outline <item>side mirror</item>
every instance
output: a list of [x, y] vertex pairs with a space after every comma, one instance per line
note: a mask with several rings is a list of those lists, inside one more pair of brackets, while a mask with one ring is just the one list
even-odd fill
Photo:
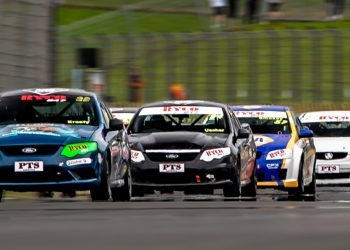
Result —
[[300, 133], [299, 137], [302, 138], [309, 138], [314, 136], [312, 135], [314, 135], [312, 130], [306, 129], [305, 128], [300, 130]]
[[109, 130], [113, 131], [118, 130], [120, 130], [124, 128], [124, 126], [123, 121], [116, 118], [112, 119], [111, 118], [109, 125]]
[[243, 123], [241, 124], [242, 128], [249, 130], [252, 134], [253, 132], [252, 131], [249, 123]]
[[249, 138], [250, 134], [251, 134], [249, 130], [245, 128], [240, 128], [238, 131], [238, 137], [236, 138], [240, 139], [244, 139]]

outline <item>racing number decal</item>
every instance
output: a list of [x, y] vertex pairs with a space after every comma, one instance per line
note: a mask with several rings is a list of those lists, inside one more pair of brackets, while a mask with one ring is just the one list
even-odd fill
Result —
[[77, 97], [76, 98], [76, 102], [89, 102], [90, 101], [90, 97], [87, 97], [79, 96]]

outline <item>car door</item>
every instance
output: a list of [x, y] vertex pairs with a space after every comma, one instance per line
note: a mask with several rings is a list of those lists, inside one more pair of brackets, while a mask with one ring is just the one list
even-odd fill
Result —
[[[253, 140], [252, 134], [249, 138], [239, 139], [237, 138], [238, 136], [238, 132], [242, 127], [240, 123], [233, 113], [229, 109], [229, 113], [230, 119], [232, 123], [234, 133], [235, 133], [234, 137], [236, 138], [235, 140], [235, 146], [239, 149], [241, 165], [241, 179], [242, 181], [247, 180], [249, 179], [253, 171], [255, 163], [255, 159], [254, 154], [255, 150], [254, 138]], [[251, 147], [254, 145], [254, 148]]]
[[[314, 170], [315, 152], [315, 148], [313, 142], [313, 138], [300, 138], [298, 143], [302, 146], [303, 150], [304, 158], [304, 163], [303, 161], [304, 167], [303, 172], [304, 176], [304, 180], [311, 179], [312, 179], [312, 175]], [[292, 116], [298, 135], [300, 137], [300, 133], [303, 128], [303, 126], [299, 119], [297, 118], [293, 112], [291, 112]]]
[[106, 137], [105, 138], [108, 145], [110, 151], [110, 155], [111, 171], [114, 172], [119, 172], [120, 165], [121, 166], [122, 166], [124, 162], [128, 162], [129, 154], [129, 152], [127, 140], [126, 133], [125, 129], [124, 129], [117, 131], [109, 131], [109, 123], [111, 119], [113, 119], [112, 115], [109, 110], [103, 102], [101, 102], [101, 109], [104, 121], [107, 131]]

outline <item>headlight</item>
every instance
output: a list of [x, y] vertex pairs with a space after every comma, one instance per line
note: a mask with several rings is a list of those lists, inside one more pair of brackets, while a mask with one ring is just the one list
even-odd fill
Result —
[[292, 158], [292, 151], [289, 149], [277, 149], [279, 150], [274, 150], [269, 152], [267, 155], [266, 160], [273, 160], [288, 159]]
[[200, 160], [202, 160], [208, 162], [209, 162], [215, 159], [220, 159], [224, 157], [225, 156], [230, 155], [231, 151], [229, 147], [224, 147], [226, 148], [219, 148], [207, 150], [203, 152], [200, 158]]
[[84, 155], [92, 152], [97, 151], [97, 143], [95, 142], [83, 142], [79, 143], [69, 144], [65, 146], [61, 153], [61, 155], [69, 158], [72, 158], [78, 155]]
[[145, 161], [145, 159], [141, 151], [133, 150], [131, 150], [131, 160], [134, 162], [140, 163], [139, 162]]

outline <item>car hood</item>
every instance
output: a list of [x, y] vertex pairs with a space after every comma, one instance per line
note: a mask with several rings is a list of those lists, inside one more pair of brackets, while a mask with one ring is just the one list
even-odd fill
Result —
[[185, 132], [167, 132], [151, 133], [147, 134], [143, 133], [137, 134], [131, 134], [129, 138], [132, 148], [143, 150], [141, 149], [200, 149], [220, 147], [224, 146], [228, 136], [227, 134], [206, 134], [198, 132]]
[[256, 146], [259, 151], [263, 151], [264, 152], [278, 149], [282, 149], [286, 148], [291, 138], [291, 134], [255, 134], [254, 137]]
[[89, 126], [74, 126], [74, 127], [61, 124], [12, 124], [10, 125], [6, 125], [0, 126], [0, 145], [4, 146], [7, 145], [21, 145], [25, 144], [30, 145], [62, 145], [82, 141], [88, 141], [91, 137], [96, 128]]
[[314, 137], [314, 142], [316, 150], [316, 152], [349, 152], [350, 150], [350, 138], [348, 137]]

